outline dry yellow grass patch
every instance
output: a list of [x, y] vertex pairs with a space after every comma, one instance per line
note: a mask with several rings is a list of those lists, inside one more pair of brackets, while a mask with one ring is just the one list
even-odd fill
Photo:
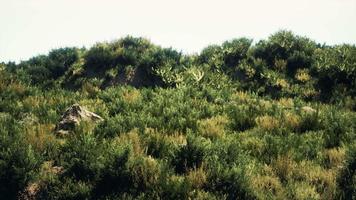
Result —
[[24, 94], [27, 88], [23, 84], [14, 82], [15, 83], [12, 83], [9, 85], [4, 86], [10, 91], [16, 92], [15, 93], [20, 95]]
[[219, 138], [224, 137], [225, 133], [225, 127], [228, 123], [229, 121], [227, 117], [225, 116], [217, 116], [210, 118], [198, 121], [199, 131], [202, 135], [203, 136], [209, 138]]
[[293, 160], [292, 160], [288, 154], [286, 155], [284, 155], [280, 156], [270, 164], [273, 169], [273, 173], [274, 173], [279, 177], [281, 181], [285, 181], [290, 179], [290, 178], [293, 174], [293, 172], [295, 169], [297, 165], [297, 163]]
[[258, 102], [262, 109], [267, 110], [271, 109], [273, 105], [270, 101], [264, 100], [259, 100]]
[[25, 139], [29, 145], [30, 144], [35, 150], [41, 151], [40, 152], [44, 151], [46, 147], [52, 143], [52, 144], [57, 142], [56, 138], [52, 131], [54, 130], [55, 125], [53, 124], [38, 124], [38, 125], [26, 128]]
[[151, 187], [156, 184], [159, 180], [160, 174], [160, 167], [158, 161], [153, 158], [149, 156], [137, 156], [139, 157], [134, 157], [130, 158], [129, 165], [128, 167], [132, 176], [132, 178], [134, 182], [135, 187], [142, 187], [147, 188]]
[[307, 161], [305, 160], [297, 163], [293, 160], [287, 155], [283, 156], [279, 156], [276, 160], [272, 162], [271, 166], [273, 170], [273, 173], [277, 175], [281, 181], [284, 181], [291, 185], [288, 186], [291, 193], [292, 192], [293, 199], [334, 199], [336, 196], [336, 191], [337, 187], [336, 182], [336, 174], [335, 170], [331, 170], [325, 169], [320, 166], [315, 164], [311, 161]]
[[215, 196], [212, 195], [212, 193], [210, 193], [201, 189], [197, 190], [193, 190], [189, 192], [188, 196], [188, 200], [224, 200], [228, 198], [225, 196], [219, 196], [219, 198]]
[[243, 91], [240, 91], [236, 92], [234, 95], [233, 93], [233, 97], [237, 99], [238, 100], [242, 101], [246, 101], [250, 99], [250, 97], [248, 93]]
[[319, 194], [316, 190], [315, 186], [309, 184], [305, 182], [294, 182], [290, 187], [292, 191], [291, 192], [292, 199], [299, 200], [317, 200], [322, 199]]
[[203, 168], [204, 167], [198, 167], [200, 168], [196, 168], [189, 171], [186, 177], [187, 181], [191, 184], [192, 184], [192, 187], [196, 189], [201, 188], [202, 188], [207, 181], [207, 177], [206, 173]]
[[240, 134], [241, 140], [241, 148], [248, 152], [250, 154], [256, 156], [260, 156], [264, 152], [266, 144], [265, 144], [264, 140], [260, 137], [252, 136], [247, 132], [247, 134], [242, 133]]
[[304, 89], [302, 92], [302, 95], [307, 98], [315, 97], [315, 96], [319, 95], [319, 92], [317, 91], [313, 88], [306, 88], [308, 89]]
[[341, 148], [326, 149], [324, 152], [325, 157], [326, 159], [327, 165], [331, 168], [336, 168], [338, 169], [342, 167], [345, 159], [345, 148], [343, 148], [339, 147]]
[[314, 187], [316, 191], [320, 196], [323, 199], [334, 199], [336, 194], [337, 185], [336, 184], [336, 171], [334, 170], [329, 170], [324, 168], [309, 161], [303, 160], [305, 161], [302, 161], [296, 166], [292, 172], [293, 173], [293, 177], [292, 178], [296, 180], [302, 180], [308, 184]]
[[294, 107], [294, 104], [293, 99], [289, 98], [283, 98], [285, 97], [281, 98], [278, 100], [278, 104], [281, 106], [282, 106], [286, 108], [290, 108]]
[[279, 78], [278, 80], [277, 78], [275, 85], [281, 87], [282, 88], [286, 88], [284, 89], [289, 88], [289, 86], [290, 86], [288, 82], [284, 79]]
[[81, 89], [84, 94], [89, 95], [93, 95], [97, 94], [100, 90], [100, 88], [99, 87], [94, 85], [94, 84], [87, 82], [86, 82], [82, 85]]
[[296, 75], [295, 73], [295, 77], [298, 81], [302, 82], [306, 82], [310, 80], [311, 79], [311, 75], [310, 77], [308, 70], [304, 69], [298, 69]]
[[84, 99], [80, 101], [77, 103], [90, 111], [95, 113], [105, 118], [105, 117], [101, 115], [104, 115], [105, 113], [109, 113], [109, 110], [106, 105], [104, 101], [100, 99]]
[[142, 146], [141, 139], [138, 133], [138, 129], [134, 129], [127, 133], [123, 134], [122, 134], [114, 139], [114, 143], [117, 144], [126, 144], [128, 143], [132, 145], [134, 154], [137, 155], [143, 155], [145, 151], [145, 150]]
[[41, 96], [29, 96], [25, 98], [22, 102], [24, 106], [24, 107], [31, 108], [39, 108], [41, 104], [45, 102], [44, 98]]
[[263, 199], [267, 197], [265, 196], [269, 196], [273, 199], [278, 199], [282, 200], [286, 199], [285, 192], [285, 191], [280, 181], [277, 177], [269, 175], [263, 175], [257, 174], [259, 175], [253, 176], [251, 178], [251, 186], [252, 188], [255, 192], [257, 196], [257, 199]]
[[154, 129], [150, 128], [146, 128], [145, 130], [145, 134], [150, 135], [148, 136], [153, 137], [157, 139], [158, 140], [165, 140], [172, 143], [180, 145], [185, 145], [187, 144], [187, 140], [185, 135], [181, 133], [177, 132], [171, 133], [169, 134], [160, 132]]
[[284, 125], [289, 128], [294, 130], [299, 128], [301, 121], [300, 117], [297, 115], [293, 113], [287, 112], [286, 114], [285, 112], [284, 119]]
[[123, 93], [122, 97], [125, 102], [129, 103], [133, 103], [137, 101], [141, 98], [141, 94], [139, 90], [135, 89], [131, 89], [133, 90], [125, 90]]
[[256, 118], [255, 121], [258, 127], [259, 127], [265, 130], [270, 131], [276, 129], [280, 127], [280, 122], [276, 118], [271, 116], [265, 115], [266, 116], [261, 116]]

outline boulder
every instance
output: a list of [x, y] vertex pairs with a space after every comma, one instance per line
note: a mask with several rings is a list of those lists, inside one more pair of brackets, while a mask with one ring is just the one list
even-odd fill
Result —
[[83, 121], [84, 121], [96, 123], [104, 120], [103, 119], [103, 118], [96, 114], [87, 110], [78, 104], [74, 104], [67, 109], [61, 117], [60, 121], [59, 122], [56, 126], [55, 128], [55, 132], [59, 134], [66, 134], [70, 131], [74, 130], [76, 126], [78, 126], [82, 120]]

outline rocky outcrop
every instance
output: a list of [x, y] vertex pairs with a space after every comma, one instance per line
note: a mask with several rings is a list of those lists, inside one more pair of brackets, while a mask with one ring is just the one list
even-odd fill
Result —
[[96, 114], [87, 110], [78, 104], [74, 104], [68, 108], [62, 116], [59, 122], [56, 126], [54, 131], [58, 134], [66, 134], [75, 129], [75, 127], [79, 125], [81, 121], [93, 122], [94, 123], [98, 122], [103, 121], [103, 118]]

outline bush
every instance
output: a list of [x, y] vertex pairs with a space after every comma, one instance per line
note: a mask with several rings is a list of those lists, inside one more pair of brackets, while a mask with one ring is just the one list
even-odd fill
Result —
[[88, 51], [85, 56], [85, 68], [91, 70], [95, 72], [99, 72], [114, 67], [115, 63], [115, 61], [114, 63], [116, 57], [115, 53], [116, 49], [111, 49], [110, 44], [104, 43], [98, 43], [90, 49]]
[[355, 127], [353, 121], [355, 120], [355, 116], [347, 114], [348, 113], [342, 113], [338, 112], [335, 108], [331, 108], [331, 110], [327, 112], [326, 113], [323, 117], [322, 125], [324, 129], [324, 134], [323, 134], [325, 142], [326, 147], [328, 148], [337, 147], [339, 146], [344, 142], [348, 140], [351, 141], [355, 139], [355, 135], [351, 132], [353, 132]]
[[37, 170], [39, 167], [41, 162], [41, 158], [33, 149], [30, 145], [25, 143], [22, 136], [17, 132], [12, 132], [13, 135], [10, 135], [5, 129], [0, 129], [0, 199], [16, 199], [20, 191], [23, 191], [27, 184], [35, 178]]
[[74, 48], [60, 48], [58, 49], [53, 50], [48, 54], [49, 63], [47, 67], [51, 72], [53, 78], [57, 78], [63, 75], [74, 63], [78, 61], [79, 57], [78, 49]]
[[129, 145], [123, 144], [125, 145], [118, 145], [115, 143], [110, 145], [110, 149], [109, 153], [107, 157], [108, 161], [102, 174], [97, 182], [95, 187], [93, 191], [93, 196], [96, 198], [103, 197], [107, 198], [111, 195], [120, 194], [130, 191], [129, 190], [132, 186], [132, 182], [130, 182], [130, 175], [127, 169], [127, 164], [129, 159], [132, 155], [132, 150]]
[[147, 154], [155, 158], [158, 158], [166, 160], [170, 163], [174, 157], [179, 149], [179, 145], [184, 145], [182, 144], [186, 143], [184, 135], [180, 135], [176, 134], [171, 136], [167, 136], [165, 133], [156, 131], [151, 129], [146, 129], [144, 138], [146, 149], [147, 147]]
[[226, 199], [255, 199], [255, 197], [250, 190], [247, 185], [248, 181], [244, 175], [244, 173], [243, 169], [237, 167], [233, 167], [225, 169], [221, 168], [216, 168], [216, 171], [214, 171], [210, 172], [208, 180], [209, 186], [207, 186], [210, 190], [215, 192], [219, 194], [219, 192], [226, 195]]
[[66, 170], [67, 175], [74, 178], [78, 180], [89, 181], [94, 181], [98, 180], [102, 172], [105, 167], [106, 156], [106, 152], [105, 145], [96, 139], [93, 134], [89, 133], [82, 132], [78, 128], [77, 133], [62, 147], [62, 159], [61, 164]]
[[130, 190], [134, 190], [137, 192], [147, 192], [151, 191], [152, 192], [159, 193], [160, 189], [159, 188], [160, 179], [162, 178], [161, 169], [160, 163], [158, 161], [151, 157], [145, 157], [137, 156], [139, 157], [135, 157], [131, 160], [129, 160], [128, 165], [129, 176], [131, 184], [132, 184]]
[[93, 186], [89, 182], [85, 182], [80, 180], [79, 181], [72, 178], [65, 177], [60, 179], [57, 178], [51, 179], [49, 183], [47, 183], [45, 187], [40, 189], [40, 190], [37, 195], [38, 200], [39, 199], [43, 199], [70, 200], [81, 200], [90, 199], [92, 198], [91, 194]]
[[340, 193], [339, 194], [341, 199], [354, 199], [356, 194], [356, 143], [354, 142], [348, 147], [346, 161], [344, 166], [338, 175], [337, 183], [340, 189]]
[[252, 43], [252, 40], [245, 38], [239, 38], [241, 39], [236, 39], [231, 41], [227, 41], [222, 44], [223, 60], [224, 58], [225, 70], [228, 72], [233, 68], [237, 67], [241, 60], [247, 57], [247, 53]]
[[224, 137], [225, 133], [225, 127], [228, 123], [228, 121], [227, 117], [223, 116], [217, 116], [208, 119], [202, 120], [198, 122], [199, 130], [203, 137], [205, 137], [213, 139], [217, 138]]
[[244, 131], [251, 128], [255, 126], [255, 117], [257, 114], [254, 107], [249, 105], [240, 105], [236, 106], [230, 106], [229, 113], [229, 115], [231, 123], [231, 128], [236, 131]]
[[173, 164], [174, 164], [177, 173], [185, 173], [192, 169], [201, 167], [207, 155], [208, 151], [209, 151], [210, 141], [205, 139], [201, 137], [188, 136], [187, 140], [187, 144], [181, 148], [177, 154]]
[[287, 61], [286, 69], [289, 74], [293, 74], [299, 68], [310, 68], [312, 63], [312, 57], [313, 53], [316, 48], [316, 44], [312, 41], [304, 37], [297, 36], [292, 33], [293, 32], [282, 30], [270, 36], [267, 41], [261, 41], [256, 44], [255, 54], [254, 52], [255, 57], [260, 58], [266, 60], [269, 66], [273, 66], [276, 60], [283, 60]]

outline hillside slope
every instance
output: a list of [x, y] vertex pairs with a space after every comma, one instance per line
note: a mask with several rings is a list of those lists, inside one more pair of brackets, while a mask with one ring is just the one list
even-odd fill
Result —
[[[251, 39], [242, 38], [207, 47], [199, 55], [185, 55], [173, 49], [157, 46], [142, 38], [125, 37], [116, 41], [99, 43], [90, 48], [64, 48], [52, 50], [48, 55], [41, 55], [19, 63], [1, 63], [0, 68], [0, 199], [352, 199], [356, 198], [356, 132], [356, 46], [350, 45], [326, 46], [286, 31], [280, 31], [266, 39], [253, 44]], [[67, 108], [73, 104], [77, 104], [99, 115], [104, 119], [97, 124], [84, 122], [65, 135], [57, 135], [54, 128]]]

